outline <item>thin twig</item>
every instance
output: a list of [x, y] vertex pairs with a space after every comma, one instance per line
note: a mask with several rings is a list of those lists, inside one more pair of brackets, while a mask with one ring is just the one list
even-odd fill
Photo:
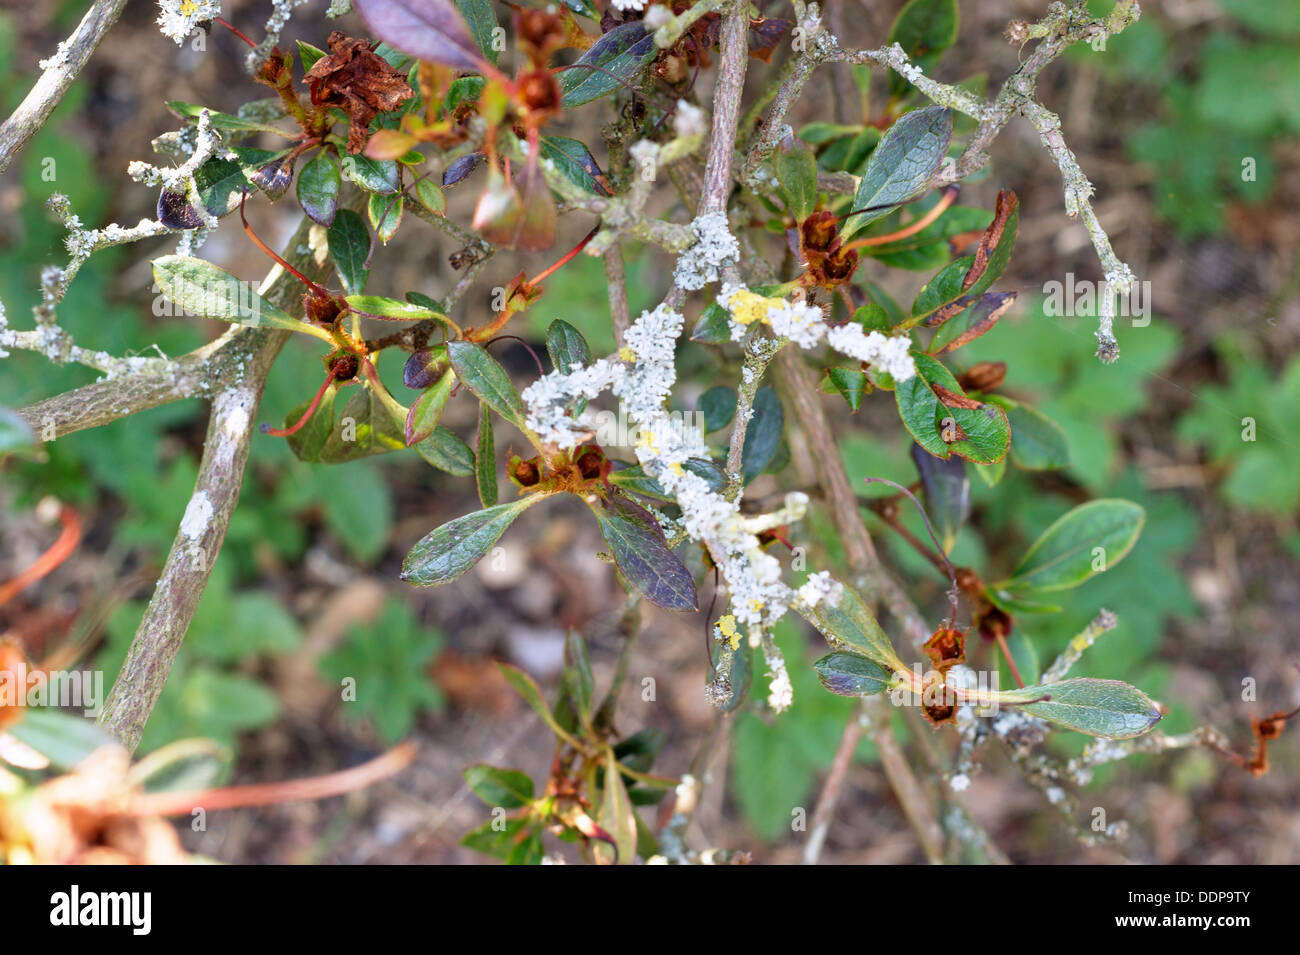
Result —
[[60, 43], [55, 55], [45, 62], [44, 71], [28, 94], [0, 128], [0, 173], [4, 172], [18, 152], [41, 128], [93, 54], [108, 31], [117, 22], [127, 0], [97, 0], [68, 39]]

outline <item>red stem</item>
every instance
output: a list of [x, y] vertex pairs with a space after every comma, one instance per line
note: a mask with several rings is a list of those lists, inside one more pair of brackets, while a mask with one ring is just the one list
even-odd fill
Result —
[[260, 430], [264, 434], [279, 437], [287, 437], [297, 433], [313, 415], [328, 388], [335, 378], [335, 369], [331, 367], [324, 381], [305, 412], [295, 424], [282, 429], [271, 428], [268, 424], [263, 423]]
[[241, 31], [223, 18], [219, 17], [214, 17], [212, 21], [226, 28], [250, 46], [256, 50], [257, 44]]

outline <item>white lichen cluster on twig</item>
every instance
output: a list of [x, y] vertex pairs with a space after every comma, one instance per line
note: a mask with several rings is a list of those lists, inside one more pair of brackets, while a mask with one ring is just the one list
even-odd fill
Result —
[[[119, 358], [105, 352], [85, 349], [75, 344], [71, 335], [58, 324], [57, 310], [73, 280], [89, 258], [98, 250], [180, 232], [179, 253], [191, 254], [206, 234], [207, 228], [185, 231], [170, 227], [155, 219], [144, 219], [131, 228], [113, 222], [101, 228], [87, 228], [73, 211], [67, 196], [55, 193], [47, 202], [47, 209], [69, 230], [63, 242], [70, 258], [65, 266], [46, 265], [40, 273], [41, 301], [33, 308], [35, 327], [27, 332], [11, 329], [0, 310], [0, 357], [7, 355], [9, 349], [36, 351], [55, 363], [75, 362], [100, 371], [110, 378], [136, 374], [160, 374], [166, 370], [167, 359], [138, 357]], [[199, 117], [194, 151], [183, 165], [173, 168], [162, 168], [138, 161], [130, 164], [127, 172], [135, 181], [184, 195], [191, 204], [201, 208], [194, 173], [221, 148], [221, 140], [212, 127], [208, 110], [203, 110]], [[208, 216], [208, 228], [216, 225], [215, 217]]]

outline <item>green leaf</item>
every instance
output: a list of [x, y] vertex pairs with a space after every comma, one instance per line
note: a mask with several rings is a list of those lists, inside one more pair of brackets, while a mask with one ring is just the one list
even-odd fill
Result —
[[872, 209], [849, 218], [843, 230], [843, 235], [848, 238], [868, 223], [889, 214], [898, 205], [911, 199], [926, 186], [946, 154], [952, 131], [952, 114], [947, 108], [934, 106], [908, 112], [898, 119], [884, 135], [872, 153], [852, 206], [856, 210]]
[[1161, 719], [1161, 714], [1151, 699], [1135, 687], [1121, 681], [1085, 678], [1074, 678], [1058, 682], [1031, 686], [1000, 695], [1002, 700], [1028, 700], [1047, 695], [1052, 696], [1049, 701], [1023, 704], [1019, 709], [1060, 726], [1093, 736], [1114, 739], [1126, 739], [1144, 735]]
[[298, 175], [296, 187], [297, 198], [305, 214], [314, 221], [326, 227], [332, 225], [338, 206], [338, 198], [341, 187], [341, 173], [330, 153], [322, 151], [302, 168]]
[[[337, 382], [332, 382], [322, 397], [311, 417], [297, 432], [288, 436], [287, 441], [291, 450], [299, 460], [311, 463], [320, 462], [324, 448], [333, 432], [334, 422], [334, 402], [338, 389]], [[288, 413], [282, 426], [286, 428], [298, 422], [306, 412], [310, 402], [303, 401]]]
[[367, 192], [388, 195], [399, 192], [401, 179], [399, 164], [394, 160], [380, 160], [372, 159], [362, 154], [352, 154], [344, 153], [341, 157], [342, 175]]
[[437, 426], [447, 402], [455, 376], [447, 371], [435, 385], [424, 391], [412, 406], [405, 422], [405, 441], [407, 446], [414, 445], [430, 437]]
[[476, 486], [481, 504], [486, 508], [495, 506], [498, 502], [499, 490], [495, 458], [495, 448], [491, 412], [487, 405], [481, 403], [475, 457], [475, 470]]
[[347, 292], [357, 294], [363, 292], [369, 273], [368, 263], [372, 246], [371, 235], [364, 221], [359, 214], [351, 209], [338, 209], [328, 230], [327, 237], [330, 254], [340, 278]]
[[642, 23], [636, 21], [620, 25], [605, 33], [572, 66], [561, 72], [559, 82], [562, 92], [562, 106], [567, 107], [579, 106], [622, 88], [625, 82], [635, 86], [635, 80], [660, 52], [654, 41], [654, 34], [647, 31]]
[[538, 825], [529, 819], [507, 819], [502, 827], [496, 820], [492, 820], [463, 837], [461, 844], [467, 847], [500, 859], [505, 865], [540, 865], [545, 855]]
[[811, 150], [801, 141], [790, 136], [780, 143], [772, 158], [773, 167], [788, 211], [798, 221], [802, 221], [816, 208], [818, 196], [817, 173], [817, 162]]
[[784, 427], [783, 409], [776, 391], [772, 387], [764, 386], [758, 389], [753, 402], [753, 414], [748, 425], [742, 450], [742, 468], [743, 480], [748, 483], [761, 474], [771, 461], [781, 443]]
[[637, 819], [634, 807], [630, 800], [612, 749], [606, 751], [604, 770], [604, 790], [597, 822], [614, 840], [614, 848], [598, 841], [593, 848], [598, 862], [615, 862], [621, 865], [632, 865], [636, 862]]
[[299, 54], [302, 71], [304, 74], [309, 71], [315, 64], [315, 63], [326, 55], [325, 51], [311, 44], [305, 42], [301, 40], [296, 40]]
[[456, 6], [468, 25], [475, 41], [485, 58], [495, 66], [498, 61], [499, 52], [494, 46], [494, 36], [498, 23], [492, 7], [491, 0], [456, 0]]
[[691, 574], [669, 547], [657, 520], [646, 510], [619, 492], [591, 506], [597, 517], [601, 530], [620, 571], [640, 593], [653, 603], [666, 609], [685, 612], [697, 610], [696, 588]]
[[201, 165], [195, 174], [195, 184], [200, 200], [207, 211], [214, 216], [223, 217], [238, 207], [243, 197], [254, 190], [255, 186], [250, 181], [244, 167], [236, 161], [219, 156], [213, 156]]
[[243, 281], [218, 266], [198, 258], [176, 255], [167, 255], [154, 260], [152, 266], [155, 281], [164, 296], [187, 313], [253, 327], [264, 325], [329, 338], [322, 330], [292, 317], [254, 291], [252, 283]]
[[462, 774], [468, 786], [485, 805], [494, 808], [516, 809], [527, 805], [534, 800], [534, 789], [532, 779], [525, 773], [517, 770], [503, 769], [480, 763], [467, 767]]
[[1071, 462], [1069, 442], [1061, 426], [1041, 412], [1030, 406], [1001, 398], [998, 402], [1006, 408], [1012, 435], [1011, 458], [1017, 466], [1027, 470], [1042, 470], [1068, 467]]
[[540, 138], [541, 158], [551, 160], [561, 174], [587, 192], [597, 195], [610, 195], [609, 190], [605, 184], [603, 172], [585, 144], [579, 140], [562, 136], [548, 135]]
[[546, 702], [538, 685], [527, 673], [509, 664], [498, 662], [497, 667], [509, 683], [557, 736], [578, 748], [582, 748], [573, 737], [559, 725]]
[[[426, 303], [403, 301], [387, 297], [370, 295], [347, 295], [345, 300], [349, 307], [367, 317], [400, 321], [438, 320], [446, 325], [448, 320], [439, 303], [425, 297]], [[408, 293], [408, 297], [419, 293]], [[431, 309], [430, 305], [438, 307]]]
[[368, 386], [355, 389], [331, 430], [320, 452], [321, 463], [339, 463], [407, 448], [405, 432], [406, 415], [395, 416], [393, 410]]
[[823, 686], [829, 691], [841, 696], [857, 696], [875, 694], [887, 690], [893, 681], [893, 675], [868, 658], [857, 653], [836, 652], [827, 655], [816, 661], [813, 666]]
[[1054, 522], [1038, 539], [1024, 556], [1010, 578], [993, 585], [995, 590], [1014, 593], [1022, 591], [1051, 591], [1072, 588], [1118, 563], [1131, 550], [1139, 535], [1145, 519], [1145, 510], [1136, 503], [1121, 499], [1098, 499], [1076, 507]]
[[864, 397], [873, 387], [864, 371], [857, 368], [831, 367], [826, 370], [827, 382], [834, 391], [842, 396], [853, 412], [860, 408]]
[[483, 557], [515, 519], [529, 506], [541, 499], [541, 495], [533, 494], [517, 500], [471, 513], [442, 525], [416, 543], [404, 560], [401, 579], [419, 586], [435, 586], [447, 583], [461, 576]]
[[[890, 31], [888, 44], [899, 43], [915, 65], [929, 74], [943, 52], [956, 41], [959, 17], [957, 0], [910, 0], [899, 13]], [[891, 95], [896, 98], [904, 95], [913, 88], [906, 79], [890, 70], [889, 81]]]
[[594, 679], [586, 643], [581, 634], [571, 629], [566, 633], [565, 650], [565, 664], [563, 678], [565, 693], [573, 709], [584, 727], [589, 727], [594, 695]]
[[702, 312], [691, 333], [690, 340], [696, 342], [704, 344], [722, 344], [731, 341], [731, 334], [728, 311], [715, 302], [709, 304]]
[[25, 708], [19, 721], [5, 728], [7, 733], [47, 758], [58, 769], [71, 769], [101, 747], [118, 745], [111, 734], [94, 720], [49, 708], [31, 707]]
[[737, 395], [734, 389], [725, 385], [717, 385], [702, 393], [697, 402], [697, 411], [703, 416], [705, 433], [711, 433], [728, 425], [734, 418], [737, 405]]
[[567, 374], [579, 366], [585, 366], [591, 364], [591, 350], [586, 340], [578, 329], [564, 320], [556, 319], [549, 326], [546, 333], [546, 348], [554, 368]]
[[26, 420], [14, 411], [6, 407], [0, 406], [0, 460], [11, 454], [31, 456], [39, 450], [35, 434]]
[[849, 586], [844, 585], [840, 599], [834, 607], [825, 601], [820, 602], [807, 616], [818, 627], [834, 650], [844, 650], [862, 655], [889, 671], [899, 671], [904, 669], [888, 638], [859, 594]]
[[446, 210], [446, 198], [444, 189], [431, 179], [426, 177], [417, 180], [413, 186], [416, 198], [423, 207], [436, 215], [444, 215]]
[[371, 225], [380, 241], [386, 245], [396, 233], [400, 225], [405, 198], [400, 194], [385, 196], [374, 194], [369, 195], [367, 207], [368, 215]]
[[921, 478], [925, 496], [927, 514], [945, 552], [951, 552], [956, 544], [957, 536], [970, 514], [970, 485], [966, 462], [956, 456], [946, 460], [933, 456], [914, 443], [911, 452]]
[[[293, 138], [295, 134], [268, 124], [249, 120], [238, 116], [217, 111], [209, 110], [209, 114], [212, 128], [224, 132], [246, 135], [269, 133], [286, 138]], [[172, 112], [183, 118], [197, 121], [204, 107], [180, 101], [169, 101], [165, 104]]]
[[[942, 402], [931, 386], [938, 386], [964, 399], [964, 393], [952, 373], [932, 356], [913, 352], [917, 374], [896, 386], [895, 394], [900, 416], [906, 428], [920, 446], [936, 457], [946, 459], [954, 454], [978, 464], [990, 464], [1002, 460], [1007, 454], [1010, 443], [1010, 428], [1005, 411], [990, 402], [975, 408], [949, 407]], [[945, 420], [954, 421], [965, 437], [951, 441], [944, 441]]]
[[502, 366], [479, 345], [463, 340], [447, 342], [447, 354], [453, 369], [458, 377], [470, 391], [505, 420], [527, 434], [523, 401]]
[[451, 475], [461, 477], [472, 476], [475, 472], [475, 458], [474, 453], [465, 442], [444, 426], [439, 425], [429, 437], [415, 445], [415, 450], [430, 465]]
[[372, 719], [382, 739], [391, 744], [410, 734], [421, 711], [439, 709], [444, 703], [442, 694], [429, 675], [429, 666], [445, 642], [442, 632], [421, 625], [408, 606], [400, 601], [388, 601], [379, 619], [371, 625], [350, 627], [344, 645], [320, 659], [319, 669], [326, 678], [337, 683], [347, 679], [354, 680], [355, 700], [345, 703], [344, 714], [350, 720], [364, 717]]

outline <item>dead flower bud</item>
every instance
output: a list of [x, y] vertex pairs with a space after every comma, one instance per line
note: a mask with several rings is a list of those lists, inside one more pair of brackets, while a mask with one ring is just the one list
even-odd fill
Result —
[[944, 672], [951, 667], [965, 662], [965, 645], [966, 635], [964, 631], [942, 627], [936, 631], [922, 647], [936, 671]]
[[337, 107], [349, 116], [350, 124], [347, 152], [360, 155], [366, 145], [369, 124], [379, 113], [394, 110], [415, 95], [403, 75], [372, 51], [368, 42], [349, 37], [337, 30], [331, 33], [328, 42], [330, 53], [316, 62], [303, 78], [309, 87], [312, 104], [318, 107]]

